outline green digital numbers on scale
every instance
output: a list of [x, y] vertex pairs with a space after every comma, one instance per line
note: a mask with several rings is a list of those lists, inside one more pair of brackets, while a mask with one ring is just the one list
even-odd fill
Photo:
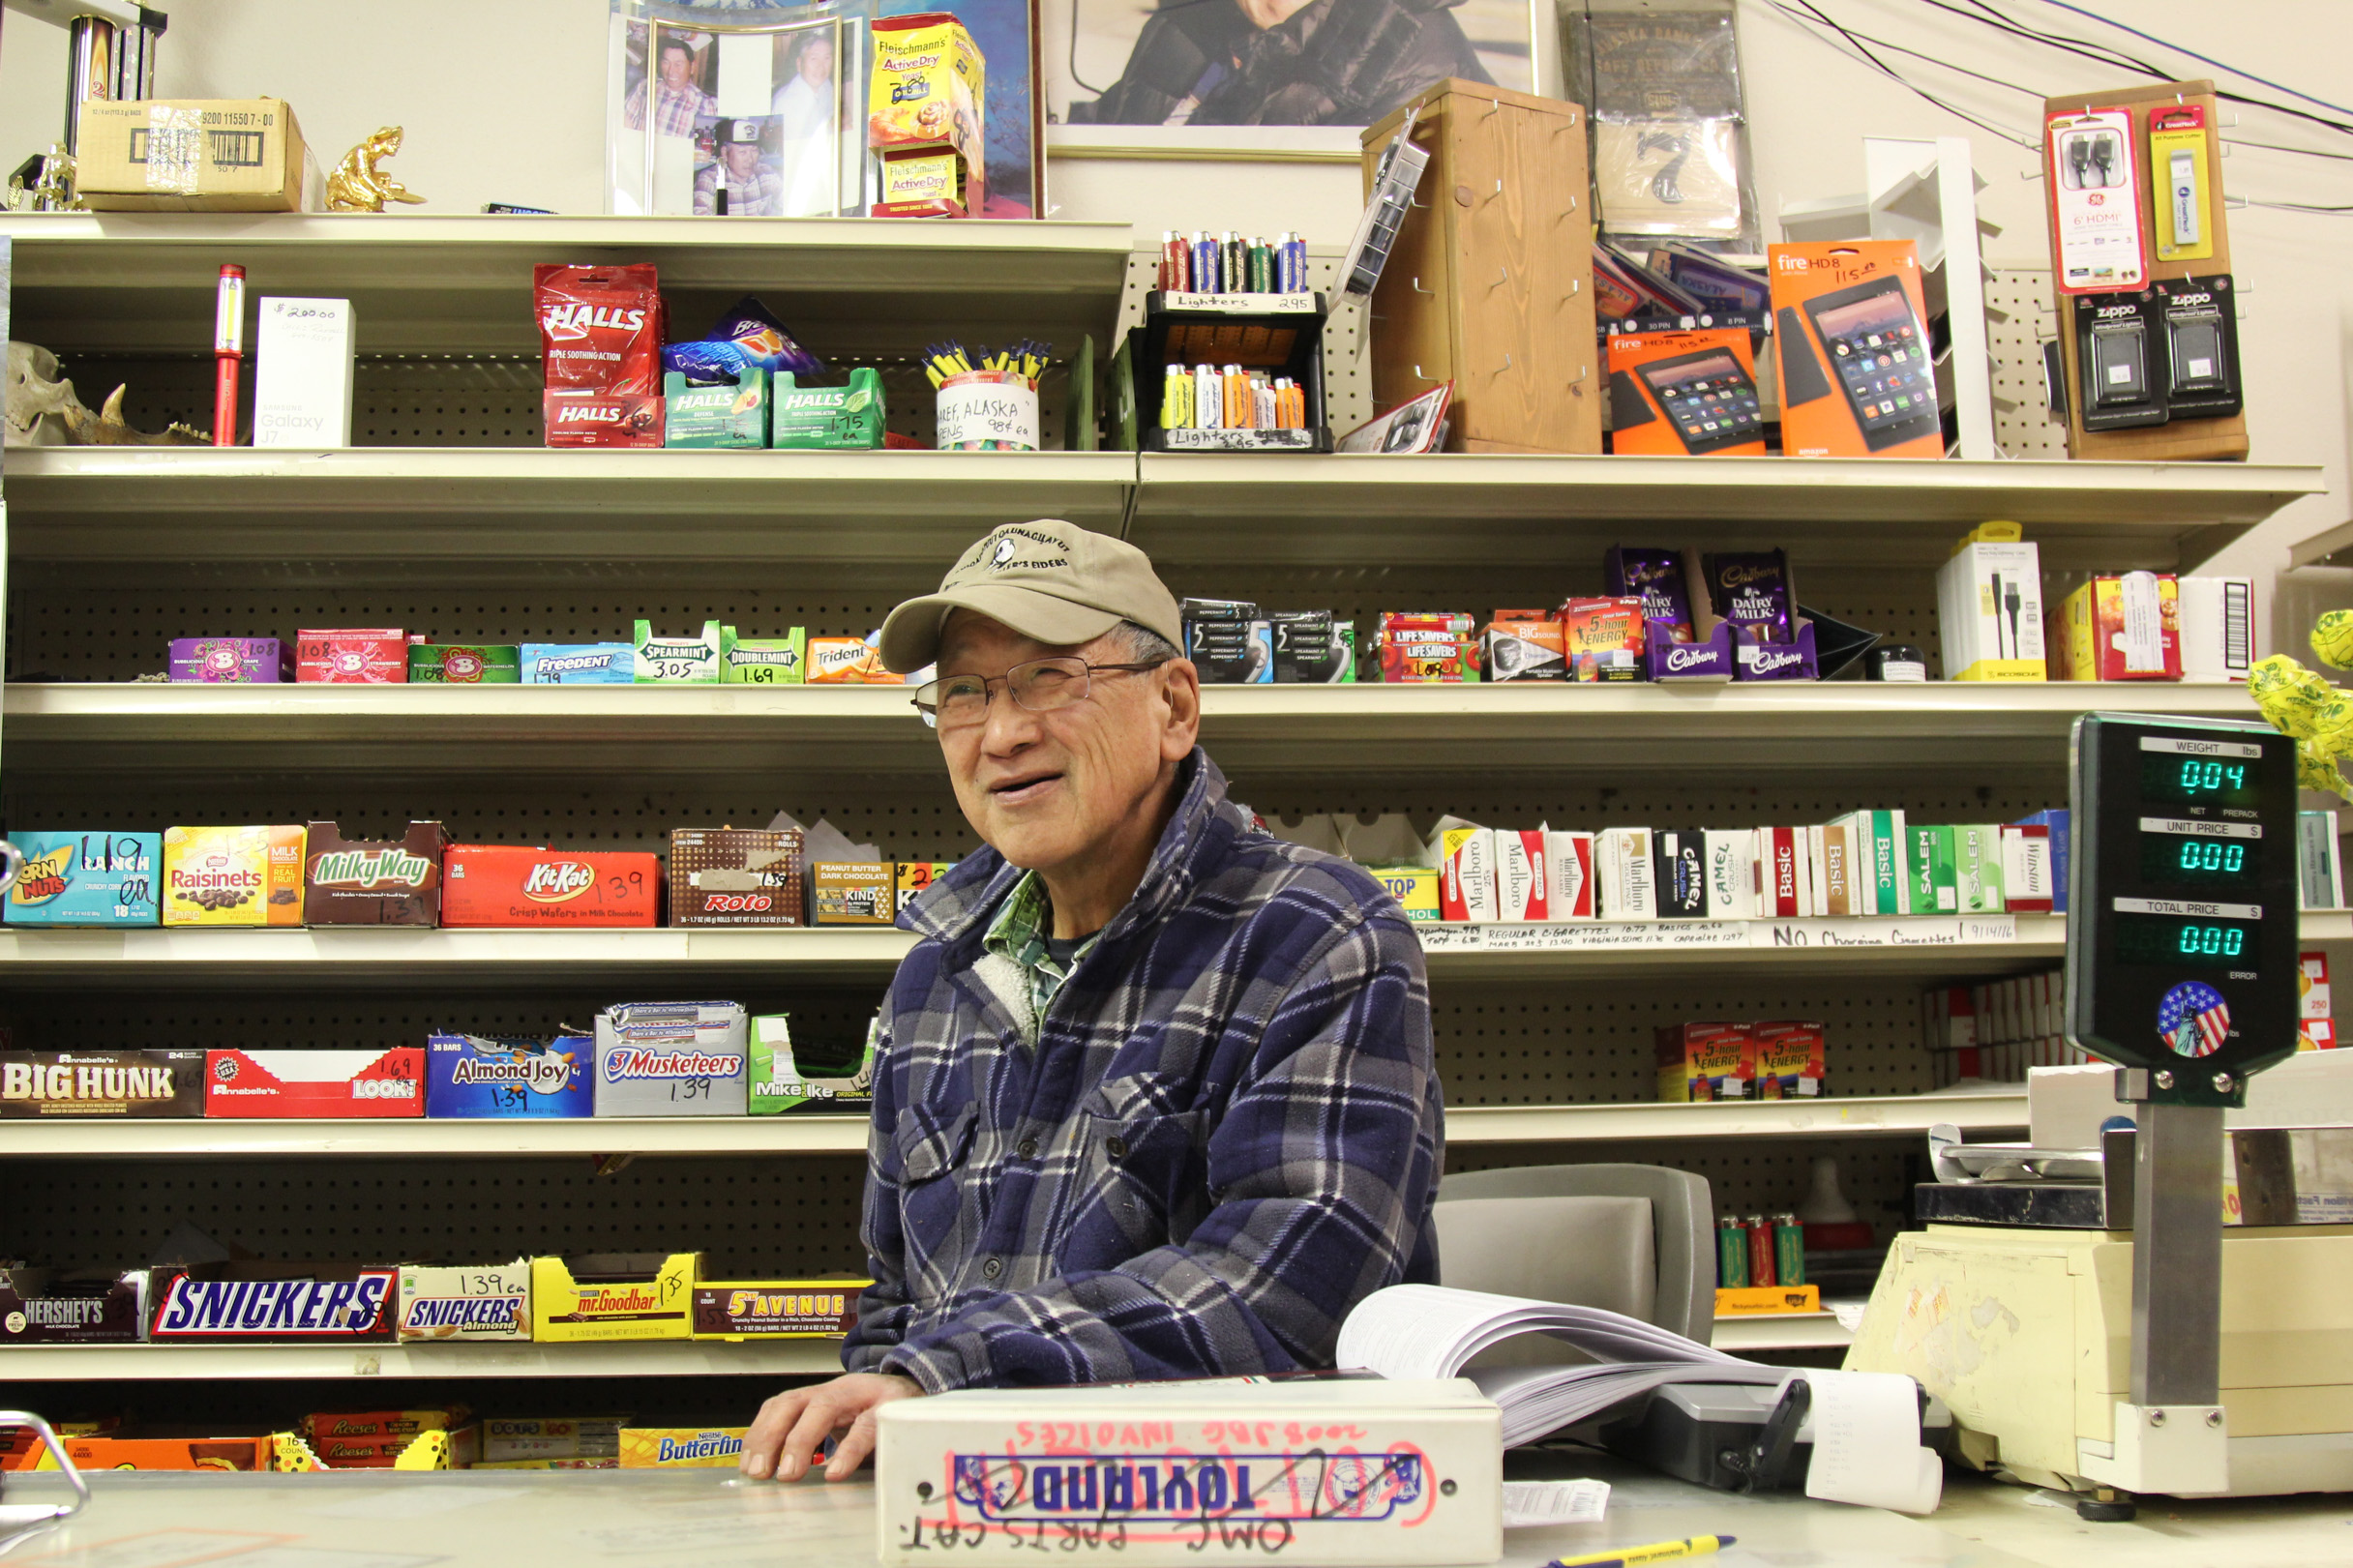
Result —
[[2077, 721], [2073, 743], [2068, 1006], [2069, 1035], [2105, 1061], [2151, 1070], [2156, 1098], [2186, 1104], [2241, 1104], [2246, 1075], [2293, 1051], [2296, 1036], [2297, 874], [2295, 861], [2297, 793], [2292, 741], [2262, 725], [2094, 713]]

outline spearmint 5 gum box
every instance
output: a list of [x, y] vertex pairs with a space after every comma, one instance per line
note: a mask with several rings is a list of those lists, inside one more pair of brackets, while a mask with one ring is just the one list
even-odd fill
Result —
[[747, 1115], [749, 1092], [747, 1014], [740, 1003], [720, 1001], [617, 1004], [599, 1014], [595, 1035], [598, 1074], [594, 1114], [600, 1116]]
[[428, 1035], [425, 1112], [432, 1117], [462, 1118], [510, 1117], [577, 1118], [594, 1114], [596, 1042], [586, 1035], [561, 1035], [546, 1040], [437, 1032]]

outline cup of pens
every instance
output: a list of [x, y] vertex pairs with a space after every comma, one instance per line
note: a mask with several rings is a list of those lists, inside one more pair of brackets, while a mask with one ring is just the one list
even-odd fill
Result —
[[976, 367], [961, 345], [952, 341], [928, 348], [925, 368], [937, 390], [935, 447], [942, 451], [1039, 451], [1040, 406], [1038, 383], [1048, 359], [1046, 345], [1027, 342], [981, 359]]

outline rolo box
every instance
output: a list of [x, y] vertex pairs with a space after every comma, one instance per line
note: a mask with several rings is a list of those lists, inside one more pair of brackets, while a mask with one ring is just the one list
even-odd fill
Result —
[[205, 1051], [191, 1050], [111, 1050], [58, 1051], [0, 1051], [0, 1118], [143, 1118], [194, 1117], [204, 1114]]
[[164, 888], [163, 926], [294, 927], [303, 924], [302, 886], [306, 833], [299, 824], [227, 827], [171, 827], [163, 836]]
[[441, 903], [441, 861], [449, 837], [439, 821], [411, 821], [402, 841], [347, 841], [335, 822], [313, 821], [307, 829], [304, 917], [308, 925], [437, 926]]
[[100, 831], [76, 832], [24, 831], [12, 836], [26, 861], [21, 874], [8, 891], [4, 916], [10, 925], [55, 927], [154, 927], [161, 921], [157, 893], [162, 858], [162, 836], [154, 833]]
[[641, 852], [578, 852], [498, 845], [450, 845], [443, 854], [442, 924], [446, 927], [492, 928], [567, 927], [654, 927], [663, 878], [659, 856]]
[[792, 1337], [843, 1337], [855, 1325], [860, 1291], [874, 1283], [870, 1280], [822, 1279], [763, 1282], [703, 1283], [694, 1287], [694, 1338], [740, 1341], [749, 1338]]
[[151, 1316], [148, 1338], [155, 1343], [378, 1343], [392, 1340], [397, 1280], [396, 1268], [301, 1262], [236, 1261], [154, 1269], [150, 1286]]
[[572, 1258], [549, 1256], [534, 1257], [531, 1263], [533, 1340], [546, 1343], [684, 1339], [691, 1337], [692, 1290], [701, 1273], [702, 1254], [587, 1255]]
[[800, 926], [803, 908], [803, 834], [795, 829], [672, 829], [668, 866], [670, 923], [675, 926]]
[[519, 1257], [505, 1264], [465, 1267], [402, 1266], [399, 1269], [396, 1336], [403, 1343], [526, 1341], [532, 1337], [530, 1260]]
[[215, 1049], [207, 1051], [205, 1116], [238, 1118], [363, 1118], [416, 1117], [424, 1115], [423, 1052], [412, 1047], [384, 1050], [260, 1050]]

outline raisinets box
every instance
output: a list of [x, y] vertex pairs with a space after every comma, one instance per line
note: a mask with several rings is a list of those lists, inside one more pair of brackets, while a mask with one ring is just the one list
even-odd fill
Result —
[[591, 1116], [594, 1110], [596, 1049], [592, 1036], [563, 1034], [548, 1040], [436, 1032], [428, 1036], [427, 1051], [426, 1114], [434, 1117], [462, 1118], [499, 1117], [571, 1118]]
[[443, 855], [442, 925], [454, 928], [519, 928], [545, 927], [598, 928], [654, 927], [663, 881], [660, 856], [641, 852], [586, 852], [492, 845], [450, 845]]
[[258, 1050], [217, 1049], [206, 1051], [206, 1117], [263, 1118], [379, 1118], [423, 1116], [426, 1108], [423, 1087], [424, 1052], [413, 1046], [379, 1050], [367, 1049]]
[[162, 835], [151, 833], [104, 831], [21, 831], [13, 838], [26, 858], [23, 873], [6, 894], [5, 920], [10, 925], [53, 927], [154, 927], [161, 921], [157, 893], [162, 859]]
[[598, 1116], [747, 1115], [748, 1111], [747, 1017], [741, 1004], [724, 1001], [618, 1003], [602, 1011], [596, 1022], [598, 1079], [594, 1113]]
[[449, 837], [440, 822], [412, 820], [401, 841], [346, 841], [336, 822], [314, 821], [308, 825], [303, 910], [307, 924], [435, 927], [440, 917], [442, 858]]
[[670, 924], [678, 926], [742, 925], [797, 926], [803, 923], [803, 834], [797, 829], [679, 829], [671, 831], [668, 865]]
[[227, 827], [172, 827], [163, 835], [164, 899], [161, 923], [164, 926], [299, 927], [303, 921], [302, 890], [306, 834], [302, 825], [231, 826]]
[[195, 1117], [204, 1114], [205, 1051], [193, 1050], [0, 1050], [0, 1118], [150, 1118]]

